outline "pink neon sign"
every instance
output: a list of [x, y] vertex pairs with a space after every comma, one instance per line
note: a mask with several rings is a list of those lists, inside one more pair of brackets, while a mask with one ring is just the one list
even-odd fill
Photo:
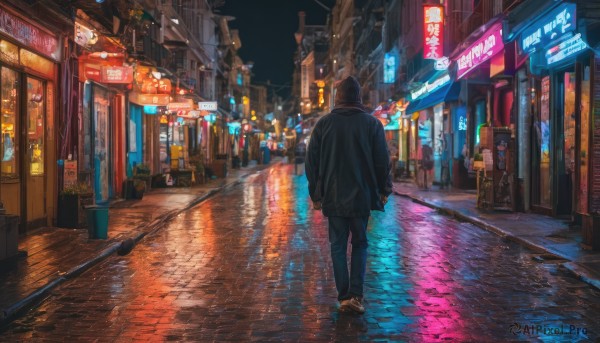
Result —
[[459, 55], [456, 60], [457, 64], [457, 79], [465, 75], [481, 63], [486, 61], [503, 50], [504, 46], [502, 38], [502, 23], [499, 22], [494, 25], [480, 38], [472, 45]]

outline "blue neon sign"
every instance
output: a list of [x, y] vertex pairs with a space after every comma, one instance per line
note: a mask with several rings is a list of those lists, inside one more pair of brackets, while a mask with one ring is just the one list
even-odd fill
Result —
[[571, 38], [551, 48], [546, 52], [546, 56], [547, 64], [550, 65], [561, 61], [569, 57], [574, 55], [587, 48], [588, 46], [581, 38], [581, 34], [579, 33]]
[[384, 57], [384, 83], [388, 84], [390, 83], [394, 83], [395, 81], [396, 61], [396, 57], [395, 55], [390, 53], [386, 53]]
[[576, 5], [572, 3], [563, 3], [546, 15], [535, 22], [522, 33], [520, 43], [522, 51], [526, 53], [530, 53], [545, 46], [566, 33], [576, 30]]
[[577, 8], [576, 4], [564, 3], [559, 6], [524, 30], [521, 36], [521, 49], [526, 53], [530, 53], [545, 46], [566, 33], [573, 31], [577, 28], [577, 21], [576, 16]]

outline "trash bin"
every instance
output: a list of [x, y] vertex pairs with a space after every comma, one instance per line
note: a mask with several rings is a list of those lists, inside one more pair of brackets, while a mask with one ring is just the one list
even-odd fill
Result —
[[89, 238], [96, 239], [108, 239], [108, 221], [109, 215], [107, 206], [94, 205], [92, 206], [86, 207], [86, 215], [87, 219], [88, 229]]

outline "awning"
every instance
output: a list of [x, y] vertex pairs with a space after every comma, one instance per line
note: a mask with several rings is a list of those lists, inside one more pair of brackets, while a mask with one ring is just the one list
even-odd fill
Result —
[[451, 101], [457, 101], [460, 93], [460, 82], [453, 82], [445, 85], [426, 96], [422, 98], [412, 102], [407, 106], [406, 113], [408, 114], [416, 112], [436, 105], [442, 102]]

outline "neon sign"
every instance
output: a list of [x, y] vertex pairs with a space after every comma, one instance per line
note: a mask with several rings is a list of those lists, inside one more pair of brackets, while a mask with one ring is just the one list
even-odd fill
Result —
[[523, 31], [521, 42], [521, 49], [526, 53], [530, 53], [543, 46], [567, 32], [575, 30], [576, 26], [576, 5], [572, 3], [563, 3], [548, 14], [536, 22], [527, 29]]
[[459, 116], [458, 126], [458, 130], [461, 131], [466, 131], [467, 129], [467, 118], [461, 115], [462, 116]]
[[413, 101], [425, 94], [433, 91], [445, 85], [451, 81], [450, 74], [445, 74], [441, 77], [436, 79], [431, 82], [428, 81], [415, 90], [411, 92], [411, 98]]
[[395, 55], [390, 53], [386, 53], [384, 56], [384, 83], [388, 84], [390, 83], [394, 83], [395, 81], [396, 59]]
[[424, 26], [423, 30], [424, 34], [424, 48], [423, 55], [425, 59], [438, 59], [443, 57], [443, 39], [444, 13], [444, 7], [437, 5], [423, 5], [424, 13]]
[[546, 53], [547, 64], [549, 65], [563, 60], [568, 57], [573, 55], [587, 48], [588, 46], [581, 38], [581, 34], [579, 33], [567, 40], [549, 49]]
[[456, 60], [457, 62], [457, 79], [458, 79], [465, 75], [478, 65], [488, 60], [495, 55], [503, 50], [504, 46], [502, 38], [502, 23], [496, 23], [480, 38], [472, 45], [460, 54]]

